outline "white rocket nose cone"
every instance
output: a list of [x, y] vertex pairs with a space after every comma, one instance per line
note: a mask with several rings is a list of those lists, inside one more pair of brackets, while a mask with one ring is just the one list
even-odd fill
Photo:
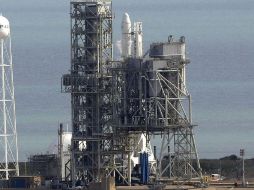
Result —
[[126, 13], [124, 13], [122, 23], [122, 57], [129, 57], [131, 53], [131, 21], [129, 15]]
[[130, 22], [130, 18], [128, 14], [129, 13], [124, 13], [122, 22], [125, 23], [130, 23], [131, 21]]

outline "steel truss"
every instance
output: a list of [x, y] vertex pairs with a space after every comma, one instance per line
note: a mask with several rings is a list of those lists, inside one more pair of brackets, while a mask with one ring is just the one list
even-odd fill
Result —
[[[193, 125], [191, 119], [191, 98], [185, 85], [185, 67], [187, 62], [180, 59], [173, 59], [161, 59], [163, 63], [159, 69], [152, 69], [149, 67], [158, 64], [158, 59], [151, 60], [147, 62], [142, 62], [142, 60], [132, 59], [126, 60], [120, 67], [114, 68], [112, 74], [114, 83], [113, 88], [114, 100], [116, 112], [118, 114], [121, 131], [125, 131], [124, 136], [128, 136], [133, 142], [137, 135], [142, 133], [146, 134], [147, 142], [149, 145], [152, 136], [162, 138], [157, 168], [157, 181], [167, 176], [172, 179], [186, 181], [197, 177], [201, 180], [202, 176], [197, 152], [194, 139], [193, 130]], [[166, 155], [168, 159], [166, 166], [164, 159]], [[135, 146], [130, 146], [132, 151]], [[165, 174], [169, 171], [169, 174]]]
[[82, 181], [87, 184], [92, 181], [100, 181], [106, 170], [108, 164], [112, 162], [112, 154], [108, 151], [112, 145], [112, 134], [113, 130], [112, 125], [112, 101], [110, 77], [108, 71], [109, 64], [112, 59], [112, 22], [111, 1], [71, 1], [71, 74], [64, 75], [62, 79], [62, 91], [71, 93], [72, 111], [72, 156], [71, 160], [72, 166], [72, 182]]
[[8, 180], [10, 177], [19, 175], [18, 152], [17, 135], [16, 122], [15, 99], [14, 92], [13, 69], [11, 47], [11, 38], [10, 36], [5, 39], [0, 39], [0, 67], [1, 73], [0, 71], [1, 80], [0, 78], [1, 83], [0, 94], [0, 179]]
[[[151, 56], [149, 60], [131, 58], [117, 62], [112, 61], [112, 11], [111, 1], [101, 0], [76, 0], [71, 2], [71, 73], [62, 76], [62, 92], [71, 93], [72, 115], [72, 153], [71, 164], [73, 182], [81, 181], [87, 184], [96, 181], [101, 181], [102, 177], [114, 176], [118, 182], [131, 184], [131, 153], [136, 150], [137, 139], [140, 134], [145, 134], [148, 148], [152, 136], [161, 137], [161, 144], [157, 167], [157, 180], [161, 180], [169, 169], [168, 178], [182, 180], [189, 180], [195, 177], [202, 178], [196, 147], [192, 130], [193, 126], [191, 119], [191, 98], [185, 85], [185, 68], [187, 61], [180, 56], [155, 58]], [[163, 166], [165, 155], [169, 158]], [[192, 167], [194, 161], [197, 168]]]
[[[149, 86], [149, 92], [145, 102], [147, 102], [146, 114], [148, 122], [147, 125], [147, 133], [150, 135], [160, 135], [162, 138], [162, 142], [160, 150], [157, 179], [159, 179], [166, 175], [164, 174], [169, 168], [169, 177], [173, 179], [182, 180], [190, 180], [195, 177], [203, 178], [202, 177], [200, 166], [192, 130], [193, 127], [191, 119], [191, 98], [186, 88], [184, 78], [185, 80], [185, 69], [186, 63], [181, 59], [165, 59], [166, 63], [164, 67], [156, 70], [146, 72], [144, 77], [146, 82], [141, 86]], [[168, 164], [162, 166], [162, 162], [165, 156], [168, 156]], [[193, 169], [193, 162], [196, 162], [197, 169]], [[170, 152], [170, 147], [174, 149]]]
[[[202, 176], [200, 166], [192, 130], [194, 127], [191, 122], [191, 98], [185, 86], [183, 79], [183, 70], [186, 64], [184, 63], [171, 68], [170, 67], [159, 70], [148, 72], [145, 77], [147, 79], [146, 82], [152, 91], [146, 101], [148, 102], [147, 114], [148, 126], [148, 133], [152, 135], [156, 134], [162, 136], [162, 141], [160, 151], [158, 169], [158, 179], [165, 177], [165, 173], [169, 169], [170, 172], [168, 177], [178, 180], [190, 180], [197, 177], [201, 180]], [[161, 165], [165, 156], [168, 156], [168, 164]], [[167, 60], [167, 64], [169, 64], [171, 60]], [[196, 169], [193, 168], [194, 163], [195, 162]], [[173, 151], [169, 150], [173, 147]]]

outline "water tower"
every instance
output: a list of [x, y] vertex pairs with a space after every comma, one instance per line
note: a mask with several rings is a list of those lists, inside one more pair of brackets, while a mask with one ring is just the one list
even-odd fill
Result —
[[10, 28], [9, 21], [4, 17], [0, 14], [0, 77], [0, 137], [0, 179], [4, 179], [8, 180], [10, 176], [19, 175], [18, 156], [17, 137], [16, 125], [15, 102], [14, 96], [13, 73], [12, 57], [11, 48], [11, 43]]

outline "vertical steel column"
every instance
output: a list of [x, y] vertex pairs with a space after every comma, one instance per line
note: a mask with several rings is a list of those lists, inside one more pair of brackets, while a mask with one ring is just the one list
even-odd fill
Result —
[[79, 1], [73, 0], [70, 5], [71, 7], [71, 74], [63, 75], [63, 91], [71, 93], [72, 105], [72, 182], [76, 183], [83, 183], [87, 184], [92, 181], [100, 181], [105, 169], [105, 159], [109, 159], [110, 156], [105, 156], [106, 150], [110, 148], [110, 138], [108, 134], [112, 134], [111, 119], [112, 121], [111, 100], [111, 96], [110, 77], [108, 71], [109, 63], [112, 59], [112, 25], [111, 0], [89, 0]]
[[[158, 165], [160, 173], [157, 177], [164, 177], [168, 167], [170, 170], [170, 176], [172, 179], [183, 180], [190, 180], [194, 177], [199, 177], [202, 181], [202, 176], [192, 129], [193, 127], [191, 115], [191, 99], [186, 87], [185, 67], [188, 62], [185, 57], [185, 44], [183, 36], [179, 41], [172, 40], [166, 43], [161, 43], [153, 44], [150, 49], [152, 58], [156, 58], [145, 63], [148, 69], [144, 70], [148, 85], [142, 85], [145, 86], [149, 86], [149, 93], [146, 97], [146, 102], [150, 102], [150, 106], [145, 109], [148, 113], [149, 117], [148, 118], [149, 123], [147, 129], [151, 135], [159, 135], [163, 137], [161, 148], [160, 160]], [[172, 146], [173, 153], [165, 166], [166, 147]], [[196, 161], [197, 168], [193, 168], [193, 161]], [[161, 164], [164, 158], [164, 166]]]
[[0, 179], [6, 179], [8, 180], [10, 176], [14, 176], [19, 175], [18, 155], [17, 136], [16, 123], [15, 100], [14, 92], [13, 73], [12, 59], [11, 44], [11, 39], [10, 35], [4, 39], [0, 39], [0, 58], [1, 80], [1, 90], [0, 101], [1, 109], [0, 118], [1, 122], [0, 129], [0, 157], [3, 162], [0, 165]]

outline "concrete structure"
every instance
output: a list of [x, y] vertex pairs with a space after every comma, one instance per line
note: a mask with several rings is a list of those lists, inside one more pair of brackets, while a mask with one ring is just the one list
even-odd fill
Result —
[[19, 175], [18, 156], [17, 135], [16, 124], [15, 101], [14, 95], [13, 72], [12, 57], [10, 28], [9, 21], [4, 17], [0, 15], [0, 66], [1, 74], [0, 105], [1, 109], [0, 114], [0, 179], [4, 179], [8, 180], [10, 176]]

